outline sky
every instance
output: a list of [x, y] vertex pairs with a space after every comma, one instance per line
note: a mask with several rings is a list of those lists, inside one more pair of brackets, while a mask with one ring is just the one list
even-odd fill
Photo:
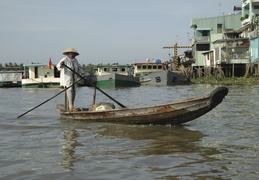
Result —
[[[51, 57], [53, 63], [57, 63], [64, 57], [63, 52], [70, 47], [75, 48], [80, 54], [77, 58], [80, 64], [116, 63], [123, 64], [127, 64], [145, 62], [147, 58], [154, 59], [159, 59], [164, 62], [169, 60], [169, 54], [173, 55], [173, 49], [162, 49], [166, 46], [172, 46], [177, 42], [179, 46], [189, 46], [194, 33], [193, 28], [190, 28], [190, 23], [192, 18], [200, 18], [220, 16], [224, 14], [234, 13], [233, 8], [236, 5], [241, 5], [241, 0], [136, 0], [34, 0], [0, 0], [0, 63], [3, 64], [11, 62], [19, 64], [40, 63], [47, 63]], [[180, 55], [187, 49], [178, 49]]]

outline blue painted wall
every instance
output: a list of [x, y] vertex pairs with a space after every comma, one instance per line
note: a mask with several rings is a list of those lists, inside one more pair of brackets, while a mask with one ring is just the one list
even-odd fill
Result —
[[257, 37], [255, 38], [250, 40], [251, 56], [251, 61], [252, 63], [255, 62], [259, 63], [259, 47], [258, 49], [259, 45], [259, 37]]

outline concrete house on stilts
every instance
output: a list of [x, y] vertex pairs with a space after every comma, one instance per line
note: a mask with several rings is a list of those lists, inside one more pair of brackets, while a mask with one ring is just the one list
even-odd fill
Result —
[[191, 20], [190, 27], [194, 29], [194, 35], [192, 39], [192, 42], [194, 62], [192, 65], [194, 72], [194, 76], [198, 77], [214, 75], [215, 77], [220, 76], [232, 77], [237, 76], [241, 77], [249, 74], [258, 74], [259, 39], [258, 38], [259, 30], [258, 32], [259, 16], [259, 0], [242, 0], [242, 5], [238, 6], [234, 6], [234, 13], [217, 17], [199, 18], [194, 18]]

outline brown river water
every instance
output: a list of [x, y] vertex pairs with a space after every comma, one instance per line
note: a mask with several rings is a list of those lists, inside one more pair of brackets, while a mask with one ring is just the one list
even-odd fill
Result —
[[[148, 179], [233, 179], [237, 180], [252, 179], [259, 179], [259, 96], [259, 86], [229, 85], [229, 94], [220, 105], [205, 115], [195, 120], [180, 126], [127, 125], [123, 124], [85, 122], [61, 119], [55, 108], [56, 104], [64, 102], [62, 94], [17, 120], [18, 116], [48, 99], [62, 90], [58, 89], [34, 89], [12, 88], [0, 89], [1, 102], [0, 107], [0, 179], [17, 179], [21, 180], [40, 179], [53, 179], [68, 180], [72, 179], [109, 180], [122, 179], [127, 180]], [[218, 86], [202, 84], [197, 85], [179, 86], [144, 86], [132, 88], [102, 89], [107, 93], [126, 106], [130, 107], [156, 104], [179, 100], [209, 93]], [[82, 87], [77, 90], [76, 107], [89, 107], [92, 102], [93, 89], [86, 87]], [[108, 98], [97, 92], [97, 102], [111, 102]]]

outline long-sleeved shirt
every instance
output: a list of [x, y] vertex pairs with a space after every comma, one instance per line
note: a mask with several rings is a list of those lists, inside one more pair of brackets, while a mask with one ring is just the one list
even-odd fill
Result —
[[65, 65], [66, 65], [75, 71], [75, 72], [80, 73], [79, 64], [76, 58], [75, 58], [72, 60], [67, 57], [62, 58], [56, 67], [60, 72], [60, 85], [65, 87], [69, 87], [70, 86], [77, 81], [77, 75], [71, 71], [67, 68], [66, 67], [62, 67], [60, 63], [61, 63], [63, 60]]

